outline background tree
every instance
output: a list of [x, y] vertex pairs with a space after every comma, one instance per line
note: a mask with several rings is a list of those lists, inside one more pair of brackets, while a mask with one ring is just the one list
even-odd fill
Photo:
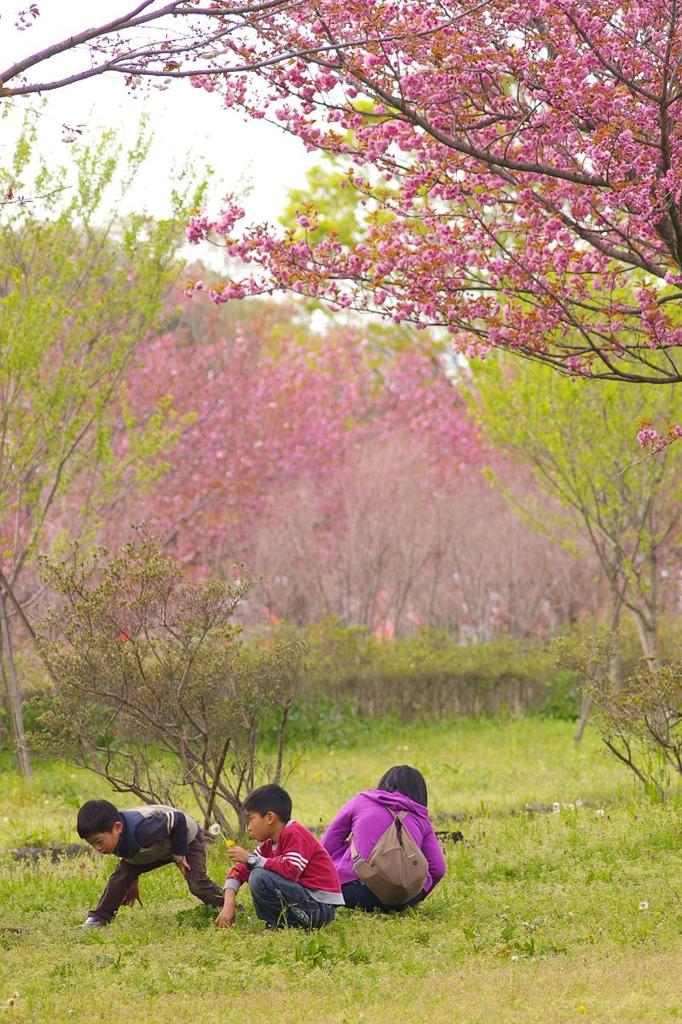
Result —
[[185, 558], [214, 567], [232, 559], [247, 530], [261, 513], [270, 493], [296, 478], [330, 479], [363, 428], [363, 419], [371, 401], [372, 377], [362, 362], [360, 348], [350, 336], [304, 344], [288, 326], [292, 311], [272, 308], [224, 327], [218, 322], [203, 328], [192, 343], [180, 327], [156, 337], [141, 349], [138, 367], [129, 377], [139, 415], [165, 395], [172, 395], [175, 409], [186, 421], [178, 444], [169, 455], [169, 472], [160, 485], [139, 502], [139, 516], [158, 524]]
[[315, 623], [331, 615], [348, 624], [364, 626], [382, 638], [409, 636], [424, 627], [442, 628], [462, 643], [484, 642], [508, 634], [517, 637], [544, 637], [590, 613], [596, 590], [594, 560], [588, 556], [579, 560], [521, 520], [482, 475], [477, 464], [445, 473], [437, 485], [424, 470], [426, 453], [422, 445], [399, 436], [392, 442], [364, 445], [342, 476], [336, 516], [330, 520], [323, 498], [309, 486], [303, 489], [295, 484], [274, 497], [252, 534], [253, 564], [263, 577], [258, 592], [271, 615], [302, 625]]
[[36, 199], [30, 203], [9, 203], [0, 210], [0, 237], [4, 256], [0, 277], [0, 617], [2, 621], [3, 670], [22, 769], [29, 770], [23, 741], [18, 687], [11, 650], [12, 626], [9, 622], [34, 595], [38, 585], [26, 572], [36, 551], [91, 531], [111, 495], [140, 487], [162, 469], [158, 452], [170, 436], [169, 409], [163, 395], [136, 416], [126, 397], [125, 377], [134, 351], [163, 316], [163, 295], [180, 268], [177, 259], [182, 222], [198, 193], [188, 198], [174, 194], [172, 217], [155, 223], [142, 214], [119, 218], [118, 204], [146, 156], [147, 144], [143, 134], [132, 151], [122, 156], [117, 138], [107, 133], [96, 148], [73, 146], [70, 168], [51, 168], [41, 156], [36, 130], [26, 126], [18, 141], [12, 166], [0, 170], [0, 182], [13, 182]]
[[[548, 377], [551, 371], [529, 364], [512, 366], [496, 358], [479, 365], [474, 376], [476, 416], [489, 442], [529, 465], [540, 488], [577, 517], [582, 533], [599, 560], [610, 589], [611, 679], [617, 685], [617, 660], [616, 639], [621, 609], [626, 606], [635, 618], [643, 653], [653, 671], [660, 665], [658, 625], [662, 558], [680, 538], [680, 455], [676, 448], [666, 449], [655, 458], [638, 456], [628, 427], [649, 415], [669, 418], [674, 405], [671, 392], [644, 386], [632, 390], [615, 383], [599, 383]], [[560, 535], [565, 528], [560, 519], [552, 521], [545, 508], [541, 512], [530, 507], [524, 511], [545, 529], [552, 529]]]
[[[163, 531], [174, 552], [200, 572], [220, 573], [237, 557], [263, 578], [242, 606], [242, 617], [253, 623], [269, 616], [304, 625], [333, 614], [348, 623], [402, 635], [425, 625], [445, 627], [464, 640], [495, 636], [507, 629], [520, 636], [552, 631], [589, 604], [594, 565], [577, 561], [519, 521], [480, 473], [493, 460], [503, 474], [522, 473], [482, 444], [453, 377], [433, 341], [408, 329], [371, 331], [366, 324], [313, 322], [303, 304], [236, 303], [218, 307], [205, 301], [183, 306], [171, 299], [166, 331], [140, 348], [129, 375], [131, 402], [139, 412], [170, 394], [179, 417], [180, 443], [167, 453], [169, 472], [132, 504], [127, 497], [107, 528], [108, 543], [119, 542], [119, 526], [141, 518]], [[485, 532], [493, 521], [495, 540]], [[212, 286], [198, 267], [194, 272]]]

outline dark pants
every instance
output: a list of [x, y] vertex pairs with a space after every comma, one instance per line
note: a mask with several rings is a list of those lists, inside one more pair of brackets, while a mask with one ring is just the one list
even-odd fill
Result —
[[299, 883], [291, 881], [276, 873], [263, 868], [255, 868], [250, 871], [248, 880], [257, 916], [270, 928], [294, 927], [309, 930], [320, 928], [328, 924], [335, 918], [335, 905], [320, 903]]
[[[143, 865], [137, 865], [121, 860], [109, 879], [95, 910], [89, 911], [89, 915], [107, 924], [113, 919], [130, 888], [137, 880], [140, 875], [167, 864], [174, 863], [172, 856], [163, 860]], [[206, 874], [206, 852], [203, 834], [200, 830], [195, 840], [189, 844], [186, 857], [191, 869], [184, 877], [191, 893], [204, 903], [222, 909], [224, 899], [221, 887], [211, 880]]]
[[382, 904], [377, 897], [365, 884], [358, 880], [349, 882], [342, 885], [342, 890], [345, 906], [351, 909], [356, 908], [365, 911], [372, 911], [377, 910], [388, 913], [399, 912], [417, 904], [425, 898], [425, 894], [421, 892], [406, 904], [395, 906], [390, 906]]

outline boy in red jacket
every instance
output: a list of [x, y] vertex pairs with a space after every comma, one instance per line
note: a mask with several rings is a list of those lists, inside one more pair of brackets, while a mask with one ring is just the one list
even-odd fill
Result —
[[224, 906], [216, 921], [217, 927], [226, 928], [234, 924], [236, 895], [241, 885], [248, 881], [257, 915], [269, 928], [298, 927], [309, 930], [322, 927], [334, 920], [335, 907], [344, 903], [337, 872], [328, 853], [307, 829], [291, 819], [292, 802], [287, 792], [277, 785], [269, 784], [253, 790], [243, 802], [250, 836], [259, 843], [252, 853], [238, 846], [230, 848], [228, 855], [236, 863], [229, 872], [224, 886]]

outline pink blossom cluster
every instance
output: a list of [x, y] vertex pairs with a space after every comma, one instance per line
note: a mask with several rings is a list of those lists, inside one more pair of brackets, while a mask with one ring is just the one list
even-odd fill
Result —
[[36, 18], [40, 16], [39, 6], [35, 3], [31, 3], [28, 7], [18, 11], [15, 18], [15, 28], [20, 31], [24, 31], [32, 26]]
[[194, 75], [190, 77], [190, 84], [193, 88], [206, 90], [204, 91], [211, 93], [216, 89], [217, 83], [216, 79], [207, 75]]
[[238, 220], [244, 217], [244, 209], [236, 202], [228, 198], [223, 208], [217, 218], [213, 220], [202, 214], [196, 214], [189, 219], [186, 231], [187, 240], [191, 244], [197, 244], [205, 239], [212, 233], [219, 236], [228, 237]]
[[[487, 4], [457, 3], [446, 11], [438, 0], [321, 1], [312, 20], [305, 6], [276, 9], [259, 20], [240, 51], [256, 68], [250, 77], [230, 77], [223, 100], [255, 117], [269, 117], [300, 138], [308, 149], [329, 151], [348, 162], [348, 187], [356, 189], [367, 213], [362, 236], [343, 244], [332, 235], [314, 236], [315, 217], [308, 208], [298, 213], [306, 238], [257, 226], [231, 237], [237, 221], [228, 216], [227, 230], [209, 229], [226, 238], [228, 255], [245, 265], [243, 294], [289, 290], [318, 298], [334, 309], [367, 309], [400, 323], [445, 326], [463, 351], [504, 347], [588, 376], [680, 379], [682, 272], [682, 93], [674, 84], [682, 47], [672, 0], [631, 0], [614, 20], [612, 6], [597, 0], [506, 0], [491, 17]], [[298, 56], [287, 61], [277, 60], [284, 49]]]
[[682, 439], [682, 425], [678, 424], [674, 424], [669, 426], [666, 432], [663, 435], [649, 424], [644, 424], [637, 433], [637, 440], [641, 447], [649, 450], [651, 454], [657, 454], [665, 450], [669, 445], [678, 440]]

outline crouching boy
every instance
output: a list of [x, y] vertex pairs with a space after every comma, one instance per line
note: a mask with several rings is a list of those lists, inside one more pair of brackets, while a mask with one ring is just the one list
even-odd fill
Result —
[[90, 912], [82, 927], [99, 927], [109, 924], [122, 904], [132, 906], [136, 900], [140, 902], [138, 883], [139, 875], [174, 862], [181, 870], [191, 893], [208, 905], [223, 908], [223, 890], [206, 874], [206, 852], [202, 830], [191, 816], [170, 806], [150, 805], [120, 811], [107, 800], [90, 800], [80, 808], [77, 818], [77, 833], [101, 854], [113, 854], [121, 860], [110, 877], [96, 908]]
[[334, 919], [335, 907], [344, 903], [337, 872], [328, 853], [307, 829], [291, 818], [292, 802], [287, 792], [277, 785], [265, 785], [252, 791], [244, 802], [249, 834], [259, 844], [252, 853], [240, 847], [232, 847], [227, 853], [236, 864], [229, 872], [225, 883], [224, 906], [216, 921], [217, 927], [226, 928], [234, 923], [236, 894], [242, 884], [248, 882], [257, 915], [269, 928], [296, 927], [309, 930], [323, 927]]

